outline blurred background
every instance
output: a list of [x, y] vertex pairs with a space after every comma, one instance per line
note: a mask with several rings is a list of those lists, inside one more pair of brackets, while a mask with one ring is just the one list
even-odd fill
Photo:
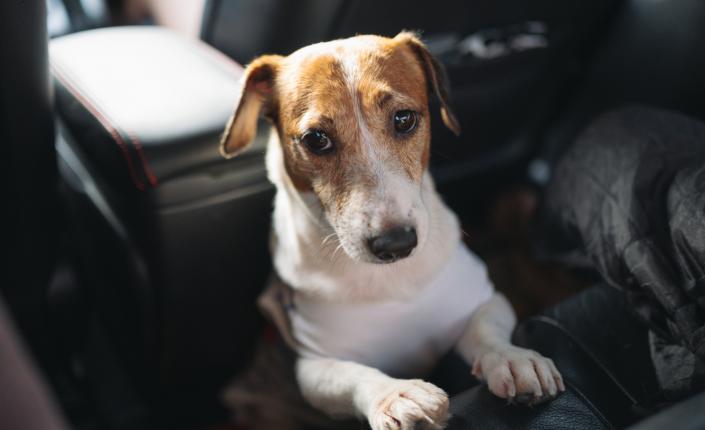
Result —
[[217, 151], [218, 138], [234, 104], [243, 64], [264, 53], [287, 54], [310, 43], [365, 33], [393, 36], [402, 30], [419, 30], [430, 51], [444, 63], [450, 80], [452, 101], [463, 132], [458, 138], [444, 128], [434, 108], [431, 169], [441, 193], [462, 220], [466, 243], [488, 263], [493, 281], [508, 296], [523, 320], [598, 282], [599, 278], [581, 256], [554, 252], [562, 243], [548, 245], [541, 223], [541, 195], [562, 152], [594, 117], [612, 107], [645, 103], [705, 119], [705, 3], [699, 0], [491, 0], [387, 0], [49, 0], [32, 2], [6, 1], [0, 6], [2, 70], [0, 128], [6, 156], [1, 157], [7, 192], [8, 258], [1, 289], [9, 312], [46, 385], [47, 398], [54, 398], [70, 429], [215, 429], [229, 421], [219, 397], [223, 385], [247, 365], [264, 324], [253, 304], [271, 268], [267, 248], [273, 187], [266, 181], [263, 158], [268, 129], [263, 122], [253, 148], [234, 160], [222, 160]]

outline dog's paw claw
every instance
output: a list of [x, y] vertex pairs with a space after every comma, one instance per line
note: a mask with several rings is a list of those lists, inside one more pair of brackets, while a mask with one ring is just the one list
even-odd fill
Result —
[[551, 360], [533, 351], [520, 348], [514, 347], [503, 350], [489, 352], [479, 356], [473, 366], [473, 374], [486, 382], [490, 391], [499, 397], [506, 399], [511, 403], [534, 405], [540, 404], [553, 398], [565, 389], [562, 377]]
[[419, 380], [395, 380], [374, 403], [372, 410], [367, 416], [372, 430], [405, 430], [409, 429], [430, 430], [442, 429], [448, 417], [448, 398], [445, 392], [432, 384]]

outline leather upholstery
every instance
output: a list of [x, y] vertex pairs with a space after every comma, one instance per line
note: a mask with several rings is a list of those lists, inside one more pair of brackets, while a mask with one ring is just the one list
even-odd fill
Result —
[[235, 104], [242, 67], [206, 45], [159, 28], [125, 27], [87, 31], [52, 40], [50, 50], [56, 89], [61, 138], [61, 161], [78, 179], [70, 180], [75, 207], [86, 208], [71, 215], [81, 223], [76, 239], [84, 250], [87, 282], [95, 292], [96, 310], [117, 355], [139, 394], [154, 400], [155, 409], [165, 408], [163, 417], [183, 427], [197, 427], [199, 406], [212, 407], [222, 385], [247, 361], [259, 331], [260, 318], [253, 304], [270, 269], [266, 245], [273, 189], [267, 180], [262, 155], [267, 133], [260, 134], [249, 151], [232, 160], [224, 160], [217, 151], [220, 136]]
[[87, 31], [55, 39], [50, 48], [52, 72], [56, 78], [60, 113], [74, 133], [92, 136], [83, 142], [85, 151], [100, 165], [100, 170], [113, 181], [128, 181], [141, 191], [197, 166], [221, 160], [215, 142], [233, 109], [242, 67], [203, 43], [189, 40], [163, 29], [148, 27], [127, 27]]
[[452, 430], [484, 428], [491, 429], [515, 428], [534, 429], [572, 429], [619, 428], [633, 423], [655, 409], [656, 380], [648, 348], [648, 331], [631, 316], [621, 292], [599, 285], [565, 301], [547, 311], [520, 324], [514, 334], [515, 344], [533, 349], [553, 359], [563, 376], [568, 390], [552, 402], [531, 408], [510, 405], [491, 395], [485, 386], [479, 386], [452, 398], [451, 407], [454, 416], [449, 427]]
[[530, 407], [519, 405], [512, 405], [490, 393], [485, 386], [478, 386], [452, 398], [450, 411], [452, 415], [447, 427], [448, 430], [505, 430], [516, 429], [585, 430], [610, 429], [610, 425], [592, 405], [577, 392], [570, 387], [562, 394], [552, 402]]
[[[301, 0], [294, 2], [283, 0], [242, 0], [236, 1], [206, 0], [201, 36], [204, 40], [238, 61], [245, 63], [264, 53], [288, 54], [301, 47], [317, 42], [360, 34], [377, 34], [393, 36], [402, 29], [418, 29], [428, 33], [448, 32], [463, 32], [475, 19], [477, 7], [473, 8], [472, 2], [461, 0], [438, 0], [433, 9], [420, 2], [396, 0], [381, 2], [370, 0]], [[507, 5], [505, 1], [497, 10], [506, 10]], [[491, 9], [496, 6], [484, 4], [482, 8]]]
[[569, 356], [566, 346], [568, 342], [551, 342], [548, 333], [551, 326], [571, 337], [576, 346], [586, 352], [632, 403], [647, 408], [658, 402], [658, 387], [650, 354], [648, 329], [634, 313], [628, 304], [624, 293], [608, 286], [599, 285], [583, 292], [546, 311], [543, 315], [530, 319], [520, 326], [515, 335], [515, 341], [521, 344], [527, 344], [553, 355], [562, 360], [563, 355]]
[[697, 54], [705, 51], [705, 33], [699, 30], [705, 25], [705, 3], [698, 0], [683, 0], [676, 2], [662, 2], [646, 0], [624, 0], [605, 31], [590, 61], [586, 76], [567, 106], [562, 107], [560, 114], [547, 134], [543, 156], [552, 161], [556, 159], [562, 152], [595, 117], [604, 112], [627, 105], [640, 104], [677, 111], [701, 119], [705, 119], [705, 56]]
[[6, 252], [0, 272], [0, 290], [13, 314], [23, 335], [28, 339], [31, 348], [39, 360], [45, 358], [50, 347], [46, 332], [46, 299], [49, 281], [55, 266], [59, 217], [56, 190], [57, 181], [51, 85], [49, 81], [47, 47], [46, 6], [44, 1], [32, 2], [0, 1], [0, 50], [3, 66], [0, 72], [0, 167], [3, 189], [2, 196], [3, 242]]

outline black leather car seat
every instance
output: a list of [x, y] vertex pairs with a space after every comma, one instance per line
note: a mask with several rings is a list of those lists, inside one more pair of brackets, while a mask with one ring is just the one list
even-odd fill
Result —
[[0, 3], [0, 53], [3, 65], [0, 71], [0, 165], [3, 181], [3, 207], [5, 255], [0, 273], [0, 289], [21, 331], [38, 359], [42, 360], [48, 353], [47, 289], [56, 261], [57, 226], [59, 221], [56, 187], [57, 180], [51, 86], [48, 71], [47, 34], [45, 18], [46, 6], [43, 2], [13, 2]]
[[250, 151], [233, 160], [224, 160], [218, 152], [219, 138], [235, 104], [242, 67], [207, 45], [157, 27], [123, 27], [82, 32], [52, 40], [50, 49], [52, 70], [55, 79], [60, 138], [58, 145], [62, 175], [71, 188], [72, 214], [83, 259], [82, 272], [91, 288], [95, 312], [134, 388], [178, 426], [198, 425], [189, 420], [204, 416], [201, 407], [219, 407], [215, 400], [221, 386], [246, 362], [259, 331], [260, 318], [253, 304], [269, 270], [267, 244], [272, 188], [266, 178], [262, 154], [267, 133], [259, 137]]
[[509, 404], [493, 396], [485, 386], [479, 386], [452, 398], [451, 403], [452, 418], [448, 428], [452, 430], [479, 429], [599, 429], [622, 428], [657, 410], [659, 405], [656, 401], [657, 383], [649, 352], [648, 329], [632, 316], [622, 294], [613, 288], [601, 285], [591, 288], [520, 324], [514, 334], [514, 344], [533, 349], [553, 359], [563, 376], [568, 390], [551, 402], [530, 408]]
[[550, 161], [555, 160], [566, 146], [572, 143], [582, 129], [599, 114], [625, 105], [640, 104], [678, 111], [705, 120], [705, 58], [702, 54], [705, 50], [705, 4], [697, 0], [683, 0], [672, 2], [662, 2], [646, 0], [627, 0], [621, 2], [616, 15], [596, 48], [586, 74], [569, 103], [561, 111], [546, 137], [545, 157]]

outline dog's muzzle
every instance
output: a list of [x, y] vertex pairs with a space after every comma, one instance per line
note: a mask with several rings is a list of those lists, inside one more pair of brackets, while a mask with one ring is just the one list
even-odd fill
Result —
[[408, 256], [417, 245], [417, 236], [415, 228], [410, 226], [391, 228], [380, 235], [368, 239], [367, 244], [370, 252], [382, 262], [386, 263], [390, 263]]

